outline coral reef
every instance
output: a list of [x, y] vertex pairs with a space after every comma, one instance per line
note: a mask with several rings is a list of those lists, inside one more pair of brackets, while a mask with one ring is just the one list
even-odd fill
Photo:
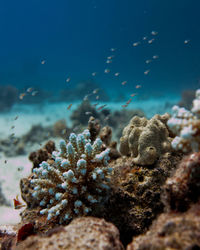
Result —
[[44, 146], [44, 147], [36, 151], [30, 153], [29, 155], [29, 159], [32, 163], [33, 161], [33, 168], [39, 168], [40, 163], [42, 163], [42, 161], [47, 161], [48, 159], [52, 159], [52, 155], [51, 155], [53, 151], [55, 151], [56, 147], [55, 149], [55, 143], [53, 141], [49, 140]]
[[111, 142], [112, 136], [112, 131], [111, 127], [107, 126], [103, 127], [100, 131], [100, 134], [99, 135], [100, 139], [104, 142], [106, 146], [109, 146]]
[[197, 202], [200, 197], [200, 152], [196, 153], [193, 153], [186, 157], [184, 157], [172, 177], [168, 178], [163, 188], [163, 193], [162, 195], [163, 201], [165, 205], [168, 210], [182, 211], [186, 211], [191, 204], [192, 203]]
[[91, 115], [97, 119], [102, 120], [103, 120], [104, 115], [101, 119], [101, 112], [97, 112], [97, 111], [94, 106], [92, 106], [88, 100], [85, 100], [78, 106], [76, 110], [74, 110], [70, 118], [71, 119], [73, 123], [73, 127], [80, 126], [87, 126], [88, 122], [88, 118], [89, 118], [88, 114]]
[[49, 137], [53, 136], [52, 128], [50, 127], [43, 127], [43, 126], [39, 124], [37, 125], [33, 125], [29, 131], [25, 134], [20, 137], [9, 136], [8, 138], [0, 140], [0, 151], [5, 153], [4, 154], [8, 157], [12, 157], [18, 155], [23, 155], [30, 152], [33, 145], [42, 143], [44, 141], [49, 139]]
[[193, 103], [191, 111], [184, 109], [186, 108], [181, 108], [178, 106], [174, 106], [172, 109], [172, 113], [173, 111], [172, 117], [168, 120], [167, 124], [169, 128], [176, 136], [173, 140], [172, 143], [172, 147], [176, 150], [180, 150], [184, 152], [198, 152], [200, 149], [200, 90], [199, 88], [196, 92], [196, 99], [193, 100]]
[[[46, 234], [34, 236], [30, 236], [25, 240], [16, 244], [16, 238], [12, 239], [10, 243], [13, 249], [19, 250], [23, 249], [24, 250], [47, 249], [51, 250], [55, 249], [59, 250], [64, 249], [76, 250], [79, 249], [83, 250], [94, 249], [104, 249], [123, 250], [124, 248], [119, 239], [119, 234], [118, 230], [115, 226], [110, 223], [106, 222], [105, 220], [92, 217], [81, 217], [73, 220], [69, 225], [65, 227], [61, 226], [47, 232]], [[6, 239], [3, 244], [6, 245]]]
[[0, 111], [7, 111], [16, 103], [18, 96], [18, 91], [14, 86], [8, 85], [0, 85]]
[[53, 134], [55, 137], [59, 137], [64, 138], [68, 137], [71, 131], [67, 126], [66, 121], [65, 119], [60, 119], [62, 120], [59, 120], [53, 124]]
[[91, 145], [89, 130], [85, 130], [83, 133], [78, 135], [71, 133], [67, 145], [64, 140], [60, 140], [60, 151], [54, 151], [52, 154], [54, 162], [50, 164], [44, 161], [40, 164], [40, 168], [34, 168], [32, 177], [29, 183], [34, 186], [34, 191], [32, 194], [32, 200], [38, 202], [41, 208], [40, 213], [42, 215], [47, 215], [47, 221], [52, 219], [61, 223], [65, 223], [78, 216], [85, 215], [91, 212], [94, 208], [98, 207], [97, 205], [108, 197], [109, 186], [107, 185], [109, 181], [108, 175], [113, 170], [108, 165], [108, 159], [109, 149], [102, 151], [101, 150], [102, 141], [98, 138]]
[[131, 119], [128, 125], [123, 129], [123, 135], [120, 139], [120, 150], [121, 154], [126, 155], [132, 155], [134, 164], [148, 165], [152, 165], [163, 153], [170, 152], [171, 144], [171, 138], [169, 137], [169, 133], [167, 128], [166, 123], [169, 117], [168, 113], [161, 116], [160, 115], [156, 115], [148, 121], [145, 117], [141, 118], [136, 116]]
[[173, 171], [183, 155], [173, 154], [168, 153], [163, 156], [151, 166], [139, 166], [134, 164], [131, 157], [122, 157], [110, 163], [110, 165], [113, 169], [113, 172], [111, 182], [112, 193], [108, 201], [104, 206], [104, 210], [98, 215], [102, 216], [107, 220], [111, 222], [117, 226], [120, 232], [122, 242], [125, 245], [131, 241], [132, 237], [145, 232], [157, 215], [163, 211], [163, 204], [160, 197], [162, 190], [162, 186]]
[[184, 90], [181, 94], [181, 99], [179, 103], [178, 102], [178, 106], [183, 107], [187, 109], [191, 109], [193, 100], [195, 99], [195, 90], [191, 90], [187, 89], [189, 90]]
[[102, 147], [105, 149], [107, 148], [105, 147], [109, 147], [110, 149], [109, 155], [110, 159], [111, 160], [119, 158], [121, 156], [117, 148], [117, 142], [115, 141], [111, 141], [112, 137], [112, 129], [108, 126], [106, 126], [101, 129], [100, 121], [99, 120], [94, 118], [95, 117], [90, 117], [89, 121], [88, 122], [88, 128], [90, 132], [91, 136], [91, 141], [93, 141], [95, 140], [97, 136], [99, 136], [103, 143]]
[[157, 220], [153, 224], [150, 230], [145, 234], [134, 238], [132, 243], [128, 245], [127, 250], [143, 250], [152, 249], [150, 250], [173, 249], [183, 250], [190, 249], [200, 249], [200, 203], [199, 203], [192, 206], [187, 212], [181, 213], [165, 213], [159, 216]]
[[89, 119], [88, 124], [88, 129], [90, 132], [91, 137], [91, 141], [94, 142], [98, 135], [99, 135], [101, 127], [100, 122], [97, 118], [96, 120], [92, 115]]

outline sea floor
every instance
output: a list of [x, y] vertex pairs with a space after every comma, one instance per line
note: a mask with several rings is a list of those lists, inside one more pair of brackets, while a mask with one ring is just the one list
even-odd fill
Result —
[[[33, 125], [40, 124], [43, 126], [51, 125], [60, 119], [65, 119], [68, 127], [72, 126], [70, 119], [70, 116], [80, 103], [81, 102], [73, 103], [69, 110], [66, 108], [72, 103], [48, 103], [39, 105], [39, 104], [30, 105], [20, 104], [15, 105], [8, 113], [0, 113], [0, 139], [6, 138], [13, 133], [19, 137], [28, 132]], [[20, 217], [19, 214], [21, 210], [15, 210], [13, 206], [13, 200], [18, 194], [20, 197], [20, 190], [19, 185], [20, 179], [29, 175], [31, 171], [32, 164], [28, 159], [28, 154], [26, 155], [14, 157], [6, 157], [1, 151], [0, 156], [0, 180], [2, 188], [2, 192], [10, 204], [10, 207], [2, 206], [0, 208], [0, 224], [14, 224], [20, 221]], [[180, 100], [180, 96], [172, 96], [174, 97], [158, 98], [154, 98], [146, 100], [133, 100], [127, 108], [128, 109], [139, 109], [143, 110], [148, 118], [150, 118], [156, 114], [161, 114], [171, 111], [171, 107]], [[99, 103], [99, 105], [107, 104], [106, 108], [108, 108], [113, 111], [121, 109], [124, 103], [114, 102], [104, 103]], [[31, 150], [39, 149], [42, 146], [35, 145]], [[60, 139], [57, 139], [56, 142], [57, 144]]]

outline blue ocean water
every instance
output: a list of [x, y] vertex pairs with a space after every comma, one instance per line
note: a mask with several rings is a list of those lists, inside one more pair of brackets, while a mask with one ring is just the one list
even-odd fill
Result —
[[[37, 86], [45, 90], [59, 91], [63, 89], [75, 88], [79, 82], [91, 79], [107, 92], [111, 93], [111, 97], [123, 93], [134, 93], [136, 84], [142, 85], [142, 92], [151, 95], [166, 95], [180, 92], [185, 89], [197, 88], [200, 84], [200, 31], [199, 27], [200, 19], [199, 14], [200, 4], [199, 0], [166, 0], [59, 0], [48, 0], [12, 1], [2, 0], [0, 4], [0, 85], [11, 84], [18, 88], [33, 87]], [[107, 57], [114, 55], [112, 63], [106, 64]], [[103, 73], [105, 69], [111, 70], [108, 74]], [[92, 72], [97, 72], [96, 76], [92, 76]], [[149, 69], [148, 75], [143, 73]], [[65, 82], [67, 78], [71, 78], [69, 82]], [[124, 85], [120, 84], [124, 81], [128, 82]], [[151, 59], [150, 63], [144, 62]], [[132, 45], [138, 43], [137, 47]], [[114, 47], [114, 51], [109, 50]], [[156, 59], [151, 58], [156, 55]], [[119, 76], [114, 75], [119, 72]], [[151, 33], [155, 31], [156, 35]]]

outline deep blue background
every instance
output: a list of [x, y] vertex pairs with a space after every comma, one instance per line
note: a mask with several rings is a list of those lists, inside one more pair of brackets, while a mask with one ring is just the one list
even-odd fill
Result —
[[[169, 93], [181, 90], [185, 88], [198, 87], [200, 78], [200, 0], [55, 0], [18, 0], [1, 0], [0, 5], [0, 84], [12, 84], [18, 87], [37, 85], [45, 89], [59, 89], [66, 88], [66, 77], [71, 76], [70, 85], [75, 86], [79, 80], [91, 78], [91, 73], [97, 71], [96, 81], [107, 90], [122, 91], [120, 90], [133, 91], [136, 84], [143, 84], [143, 91]], [[144, 36], [152, 37], [151, 30], [159, 31], [154, 44], [143, 43], [136, 47], [131, 46], [133, 42], [141, 41]], [[113, 64], [105, 64], [106, 57], [113, 53], [109, 51], [111, 47], [117, 48]], [[159, 60], [145, 66], [145, 60], [151, 58], [155, 54], [159, 54]], [[111, 73], [107, 75], [103, 73], [106, 67], [111, 67]], [[146, 77], [143, 73], [148, 68], [152, 69]], [[114, 72], [120, 72], [120, 77], [113, 77]], [[129, 80], [126, 86], [119, 84], [125, 80]], [[40, 64], [43, 59], [47, 60], [45, 65]], [[184, 44], [185, 39], [191, 40], [188, 44]]]

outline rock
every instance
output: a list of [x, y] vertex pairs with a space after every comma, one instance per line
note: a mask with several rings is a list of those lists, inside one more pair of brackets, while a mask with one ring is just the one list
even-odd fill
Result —
[[131, 157], [124, 157], [111, 162], [110, 166], [115, 170], [111, 178], [112, 189], [113, 191], [108, 201], [104, 207], [104, 210], [99, 212], [96, 216], [100, 216], [113, 223], [119, 229], [122, 241], [124, 245], [129, 243], [134, 235], [137, 235], [145, 232], [157, 215], [163, 212], [163, 204], [161, 200], [161, 196], [162, 186], [173, 171], [182, 156], [180, 155], [175, 155], [169, 154], [164, 156], [152, 166], [140, 166], [134, 164]]
[[200, 198], [200, 152], [196, 152], [189, 155], [183, 158], [183, 159], [179, 165], [173, 176], [167, 179], [166, 183], [163, 188], [163, 193], [162, 198], [165, 205], [168, 211], [170, 210], [181, 211], [186, 211], [191, 204], [197, 202]]
[[144, 235], [134, 238], [131, 244], [128, 245], [127, 250], [149, 250], [147, 249], [156, 250], [172, 249], [185, 250], [196, 250], [200, 249], [200, 203], [199, 203], [192, 206], [187, 212], [181, 213], [175, 213], [173, 212], [161, 214], [158, 218], [153, 224], [149, 231], [147, 231]]
[[74, 250], [94, 249], [96, 250], [101, 249], [105, 249], [120, 250], [124, 249], [119, 239], [119, 234], [118, 230], [115, 226], [110, 223], [106, 222], [105, 220], [91, 217], [82, 217], [74, 220], [67, 226], [63, 227], [59, 227], [52, 230], [41, 236], [31, 236], [17, 245], [14, 249], [18, 250], [25, 249], [33, 250], [37, 249], [46, 250], [46, 249], [51, 250], [67, 249]]

